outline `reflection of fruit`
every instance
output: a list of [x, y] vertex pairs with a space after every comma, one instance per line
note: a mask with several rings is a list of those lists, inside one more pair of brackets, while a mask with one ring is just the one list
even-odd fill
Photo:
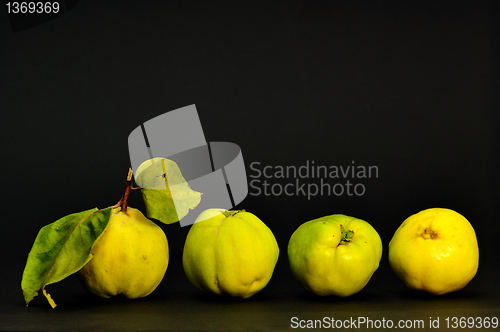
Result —
[[92, 248], [93, 257], [79, 272], [80, 279], [91, 292], [99, 296], [107, 298], [121, 294], [128, 298], [138, 298], [146, 296], [156, 289], [163, 278], [167, 268], [169, 259], [169, 252], [167, 239], [162, 229], [143, 215], [139, 210], [129, 207], [124, 214], [119, 208], [115, 208], [105, 231]]
[[382, 253], [382, 242], [376, 230], [368, 223], [359, 219], [338, 214], [316, 219], [302, 224], [291, 236], [288, 247], [289, 262], [292, 273], [299, 282], [310, 292], [323, 296], [331, 295], [342, 296], [349, 296], [358, 292], [366, 285], [379, 265]]
[[279, 254], [279, 249], [275, 237], [269, 228], [253, 214], [247, 212], [233, 211], [228, 211], [221, 209], [210, 209], [203, 212], [192, 226], [186, 238], [183, 255], [183, 265], [186, 275], [192, 284], [200, 290], [222, 295], [228, 295], [238, 297], [247, 298], [258, 292], [267, 285], [273, 273]]
[[479, 253], [476, 235], [473, 228], [466, 218], [453, 210], [440, 208], [432, 208], [420, 212], [407, 218], [396, 231], [389, 245], [389, 262], [394, 272], [408, 287], [438, 295], [459, 290], [466, 286], [475, 275], [478, 269]]

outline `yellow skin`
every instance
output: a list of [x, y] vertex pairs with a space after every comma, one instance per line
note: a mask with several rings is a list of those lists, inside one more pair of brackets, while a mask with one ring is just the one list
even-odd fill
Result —
[[79, 276], [85, 287], [98, 296], [107, 298], [121, 294], [130, 299], [145, 297], [155, 290], [163, 278], [169, 262], [169, 251], [167, 239], [162, 229], [143, 215], [140, 210], [128, 207], [126, 213], [121, 212], [119, 208], [115, 208], [105, 231], [97, 241], [92, 249], [93, 258], [79, 271]]
[[[321, 296], [327, 296], [332, 295], [346, 297], [359, 292], [368, 282], [373, 274], [378, 268], [382, 253], [382, 243], [380, 237], [374, 228], [368, 223], [359, 219], [338, 214], [315, 219], [302, 224], [291, 236], [288, 247], [288, 252], [290, 267], [293, 275], [308, 291]], [[340, 241], [347, 237], [351, 237], [349, 241]]]
[[432, 294], [439, 295], [459, 290], [466, 286], [477, 272], [479, 259], [479, 251], [475, 231], [466, 218], [453, 210], [440, 208], [432, 208], [420, 212], [407, 218], [396, 231], [389, 245], [389, 263], [396, 274], [409, 288], [428, 292]]
[[183, 265], [186, 275], [192, 284], [200, 290], [216, 294], [247, 298], [255, 294], [264, 288], [271, 278], [278, 259], [279, 251], [278, 245], [272, 232], [264, 223], [253, 214], [246, 212], [240, 212], [230, 217], [221, 214], [227, 210], [219, 209], [210, 209], [203, 212], [192, 226], [186, 238], [183, 255]]

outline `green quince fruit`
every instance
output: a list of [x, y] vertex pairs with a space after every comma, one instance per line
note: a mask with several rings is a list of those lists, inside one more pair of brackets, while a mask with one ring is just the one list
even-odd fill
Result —
[[288, 247], [288, 254], [291, 271], [294, 276], [308, 291], [321, 296], [334, 295], [344, 297], [357, 293], [366, 285], [379, 265], [382, 253], [382, 243], [378, 234], [372, 226], [364, 220], [337, 214], [309, 221], [299, 226], [291, 236]]
[[101, 297], [108, 298], [120, 294], [130, 299], [144, 297], [148, 295], [155, 290], [165, 275], [169, 260], [169, 251], [167, 239], [162, 229], [143, 215], [138, 209], [128, 207], [125, 213], [119, 208], [114, 208], [106, 230], [94, 245], [91, 251], [93, 257], [78, 273], [79, 278], [87, 289]]
[[190, 282], [200, 290], [220, 295], [228, 295], [236, 297], [247, 298], [262, 290], [268, 283], [272, 276], [279, 254], [278, 244], [271, 230], [258, 218], [253, 213], [237, 211], [227, 211], [223, 209], [209, 209], [202, 212], [190, 229], [186, 239], [183, 254], [183, 265], [185, 273]]

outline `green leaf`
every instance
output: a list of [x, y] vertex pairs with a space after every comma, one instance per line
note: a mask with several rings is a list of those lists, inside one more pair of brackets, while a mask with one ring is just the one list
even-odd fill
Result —
[[45, 289], [45, 286], [58, 282], [81, 269], [92, 257], [90, 251], [94, 244], [106, 228], [112, 213], [112, 207], [100, 211], [96, 208], [78, 213], [68, 215], [44, 227], [39, 231], [28, 257], [22, 278], [21, 286], [27, 306], [41, 289], [53, 309], [56, 305]]
[[200, 202], [202, 193], [193, 191], [183, 176], [178, 166], [174, 161], [163, 158], [154, 158], [146, 161], [137, 168], [135, 179], [136, 183], [140, 186], [143, 199], [145, 204], [147, 216], [158, 220], [166, 224], [174, 223], [180, 220], [188, 214], [190, 210], [196, 208]]

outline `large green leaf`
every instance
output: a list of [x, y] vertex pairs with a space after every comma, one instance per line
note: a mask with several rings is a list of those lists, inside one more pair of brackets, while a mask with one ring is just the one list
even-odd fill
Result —
[[101, 210], [96, 208], [78, 213], [68, 215], [44, 227], [39, 231], [28, 257], [22, 278], [21, 287], [27, 305], [41, 290], [53, 308], [57, 306], [45, 289], [45, 286], [55, 283], [80, 270], [92, 257], [90, 250], [107, 226], [112, 212], [112, 207]]
[[137, 170], [135, 179], [137, 184], [141, 187], [142, 196], [145, 203], [147, 216], [168, 224], [174, 223], [180, 220], [188, 214], [190, 209], [196, 208], [200, 202], [202, 193], [193, 191], [182, 175], [181, 171], [178, 166], [174, 161], [163, 158], [154, 158], [144, 162]]

